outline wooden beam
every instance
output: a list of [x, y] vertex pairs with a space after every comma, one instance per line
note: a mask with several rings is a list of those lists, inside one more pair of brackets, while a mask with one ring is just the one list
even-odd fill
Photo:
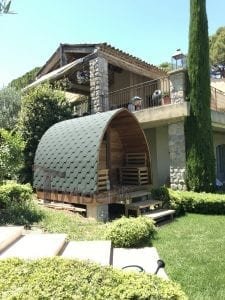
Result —
[[61, 67], [67, 64], [67, 58], [65, 53], [63, 44], [60, 44], [59, 52], [60, 54], [59, 53], [60, 57], [60, 67]]
[[70, 88], [73, 88], [71, 89], [82, 91], [86, 93], [90, 93], [90, 88], [89, 86], [81, 85], [73, 83], [70, 83]]
[[109, 200], [108, 192], [103, 192], [99, 194], [91, 196], [86, 196], [78, 195], [67, 193], [62, 193], [54, 191], [45, 192], [43, 191], [37, 191], [37, 198], [39, 199], [60, 202], [75, 204], [91, 205], [102, 204], [108, 204], [113, 199]]
[[139, 66], [138, 66], [130, 62], [124, 60], [120, 58], [114, 56], [110, 54], [100, 51], [99, 52], [99, 56], [100, 56], [106, 59], [108, 62], [109, 63], [120, 68], [127, 70], [133, 73], [148, 77], [148, 78], [152, 79], [156, 79], [161, 77], [163, 77], [159, 75], [157, 71], [151, 70], [147, 70], [146, 68]]
[[53, 191], [45, 192], [41, 191], [37, 191], [37, 198], [39, 199], [55, 201], [67, 203], [82, 204], [86, 205], [89, 204], [96, 204], [96, 199], [93, 197], [84, 196], [80, 195], [76, 195], [71, 193], [62, 193]]
[[67, 53], [82, 53], [86, 54], [91, 53], [93, 52], [95, 48], [93, 47], [76, 47], [68, 46], [64, 46], [64, 52]]

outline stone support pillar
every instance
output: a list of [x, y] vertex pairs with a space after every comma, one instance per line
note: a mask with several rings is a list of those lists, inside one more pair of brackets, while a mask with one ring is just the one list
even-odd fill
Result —
[[186, 190], [185, 179], [186, 158], [185, 145], [184, 123], [185, 122], [181, 121], [176, 123], [168, 125], [168, 137], [169, 145], [170, 167], [170, 184], [172, 189]]
[[90, 72], [90, 85], [91, 107], [91, 113], [93, 114], [99, 112], [107, 111], [109, 109], [108, 88], [108, 63], [106, 59], [99, 57], [97, 57], [89, 62]]
[[186, 89], [186, 69], [179, 69], [169, 72], [170, 91], [171, 103], [172, 104], [182, 103], [185, 101], [186, 93], [185, 95]]
[[93, 218], [99, 221], [103, 222], [108, 221], [109, 215], [108, 208], [108, 204], [101, 204], [96, 205], [88, 204], [86, 208], [87, 210], [87, 217], [89, 218]]

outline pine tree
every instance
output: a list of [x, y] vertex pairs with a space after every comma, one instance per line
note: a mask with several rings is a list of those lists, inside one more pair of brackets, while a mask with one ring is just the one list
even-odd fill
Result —
[[209, 49], [208, 26], [205, 0], [190, 0], [190, 16], [189, 39], [188, 69], [189, 85], [190, 115], [187, 119], [185, 124], [186, 138], [187, 172], [186, 181], [188, 189], [200, 192], [200, 191], [204, 191], [208, 192], [212, 191], [215, 184], [215, 161], [213, 149], [213, 142], [211, 122], [210, 101], [210, 87], [209, 64]]

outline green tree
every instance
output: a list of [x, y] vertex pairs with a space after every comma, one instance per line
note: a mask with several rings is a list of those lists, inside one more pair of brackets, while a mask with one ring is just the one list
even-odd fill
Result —
[[32, 168], [34, 160], [35, 152], [38, 144], [42, 136], [47, 129], [54, 124], [60, 121], [72, 118], [72, 108], [70, 104], [65, 97], [64, 92], [58, 90], [54, 90], [49, 84], [44, 84], [30, 90], [22, 98], [22, 104], [19, 122], [18, 127], [19, 131], [26, 142], [24, 151], [24, 155], [25, 165], [21, 175], [21, 180], [24, 182], [32, 182]]
[[0, 182], [1, 184], [4, 179], [12, 179], [16, 178], [18, 171], [22, 166], [23, 162], [23, 151], [25, 144], [22, 139], [20, 135], [16, 133], [11, 133], [4, 129], [0, 129]]
[[30, 71], [26, 73], [20, 77], [11, 81], [9, 84], [9, 86], [14, 88], [18, 90], [20, 90], [22, 89], [33, 82], [35, 79], [37, 74], [40, 69], [40, 67], [36, 67]]
[[207, 192], [212, 191], [215, 183], [215, 162], [213, 148], [213, 143], [211, 122], [210, 101], [210, 89], [209, 66], [209, 51], [208, 26], [205, 0], [191, 0], [190, 5], [189, 49], [188, 69], [189, 85], [190, 117], [187, 118], [185, 126], [186, 134], [187, 176], [186, 178], [187, 186], [190, 189], [198, 192], [203, 191]]
[[0, 128], [3, 128], [11, 130], [15, 127], [18, 118], [18, 114], [20, 110], [21, 102], [21, 96], [20, 92], [11, 87], [7, 87], [1, 90], [0, 91], [0, 112], [1, 110], [0, 119]]
[[164, 62], [162, 63], [158, 66], [164, 70], [164, 71], [168, 72], [172, 70], [172, 64], [169, 62]]
[[214, 64], [222, 62], [225, 62], [225, 27], [220, 27], [216, 32], [215, 34], [209, 37], [210, 53], [210, 61], [213, 65]]

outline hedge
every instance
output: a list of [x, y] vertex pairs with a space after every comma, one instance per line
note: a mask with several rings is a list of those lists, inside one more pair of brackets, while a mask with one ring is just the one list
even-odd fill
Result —
[[175, 191], [171, 189], [168, 189], [164, 187], [152, 190], [152, 197], [155, 199], [159, 199], [163, 201], [164, 205], [171, 208], [176, 210], [176, 215], [181, 215], [186, 212], [206, 214], [212, 214], [221, 215], [225, 214], [225, 194], [201, 193], [194, 192], [188, 191]]
[[9, 259], [0, 261], [0, 299], [31, 299], [35, 300], [40, 299], [52, 299], [56, 300], [69, 299], [81, 300], [106, 299], [116, 300], [129, 299], [143, 300], [152, 299], [180, 299], [182, 300], [187, 298], [179, 285], [173, 282], [165, 280], [153, 275], [143, 273], [127, 272], [114, 269], [87, 262], [65, 259], [59, 257], [49, 258], [33, 261], [25, 261], [18, 259]]
[[174, 209], [176, 209], [177, 214], [181, 214], [186, 212], [206, 214], [212, 214], [221, 215], [225, 214], [225, 195], [221, 194], [203, 193], [192, 192], [184, 191], [174, 191], [170, 189], [169, 188], [170, 203], [170, 207]]
[[39, 220], [41, 216], [40, 210], [37, 209], [32, 199], [33, 194], [31, 186], [28, 184], [24, 185], [18, 184], [14, 182], [10, 182], [0, 186], [0, 223], [1, 225], [5, 224], [9, 224], [24, 225], [31, 222], [35, 222]]
[[149, 218], [141, 216], [137, 218], [129, 218], [123, 217], [119, 219], [114, 221], [108, 225], [105, 235], [105, 239], [111, 240], [114, 247], [125, 247], [125, 248], [142, 246], [147, 242], [149, 243], [151, 239], [156, 231], [153, 220]]

